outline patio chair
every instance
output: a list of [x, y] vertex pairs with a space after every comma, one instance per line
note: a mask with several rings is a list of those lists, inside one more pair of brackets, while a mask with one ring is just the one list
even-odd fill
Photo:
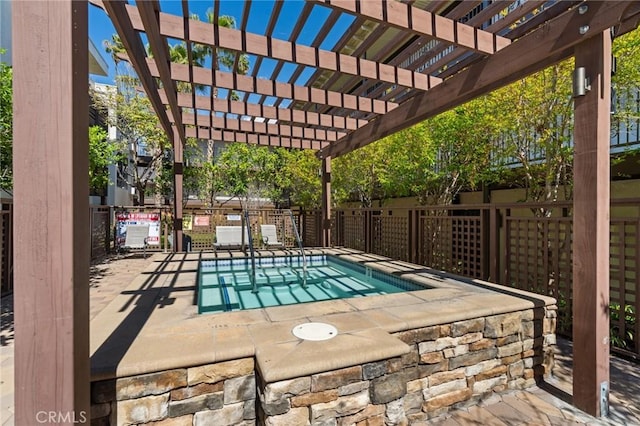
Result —
[[261, 225], [261, 229], [262, 239], [263, 243], [268, 247], [274, 246], [275, 247], [282, 247], [283, 243], [279, 241], [277, 236], [276, 225]]
[[126, 229], [126, 235], [124, 244], [120, 246], [119, 250], [126, 249], [143, 249], [143, 257], [146, 258], [146, 249], [148, 244], [149, 230], [149, 225], [128, 225]]
[[223, 248], [227, 249], [236, 248], [241, 248], [243, 244], [243, 240], [242, 236], [244, 230], [244, 244], [248, 244], [249, 241], [247, 231], [243, 226], [216, 226], [216, 240], [214, 243], [214, 249]]

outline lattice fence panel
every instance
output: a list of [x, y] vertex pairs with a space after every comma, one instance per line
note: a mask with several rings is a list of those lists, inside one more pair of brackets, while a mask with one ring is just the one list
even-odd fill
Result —
[[451, 216], [443, 215], [420, 216], [420, 225], [422, 233], [421, 263], [430, 267], [474, 278], [482, 278], [484, 258], [487, 254], [482, 251], [482, 233], [480, 217], [470, 216]]
[[571, 334], [572, 274], [572, 219], [567, 217], [553, 218], [518, 217], [505, 217], [506, 232], [505, 263], [505, 284], [521, 289], [551, 296], [558, 300], [559, 312], [557, 327], [558, 332], [567, 335]]
[[483, 278], [483, 265], [485, 253], [482, 251], [483, 231], [481, 225], [481, 219], [477, 217], [453, 216], [451, 220], [452, 256], [452, 263], [457, 272], [468, 277], [479, 278]]
[[365, 222], [365, 213], [362, 211], [353, 210], [355, 211], [346, 211], [342, 218], [343, 230], [343, 242], [344, 247], [365, 251], [365, 235], [366, 231]]
[[640, 334], [640, 323], [637, 317], [640, 310], [640, 300], [638, 296], [640, 289], [640, 279], [638, 275], [638, 268], [640, 264], [640, 252], [638, 248], [638, 240], [640, 236], [640, 218], [612, 218], [610, 232], [610, 296], [611, 336], [613, 345], [628, 351], [636, 353], [640, 352], [640, 346], [638, 341]]
[[408, 244], [408, 220], [407, 216], [393, 215], [391, 211], [383, 211], [378, 215], [372, 215], [372, 228], [373, 233], [372, 237], [371, 248], [373, 253], [386, 256], [395, 259], [409, 261]]
[[321, 230], [319, 226], [321, 222], [321, 211], [312, 211], [310, 212], [305, 212], [303, 216], [303, 233], [302, 238], [305, 246], [310, 247], [319, 247], [321, 244], [320, 234]]

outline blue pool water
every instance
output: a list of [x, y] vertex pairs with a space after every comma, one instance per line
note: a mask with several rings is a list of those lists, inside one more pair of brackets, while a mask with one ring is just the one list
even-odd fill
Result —
[[251, 259], [232, 259], [204, 260], [200, 262], [199, 273], [199, 313], [232, 311], [319, 301], [378, 295], [426, 289], [428, 287], [351, 262], [333, 256], [319, 255], [307, 257], [307, 276], [306, 289], [302, 284], [303, 269], [301, 256], [259, 258], [255, 260], [256, 268], [256, 279], [259, 291], [253, 294], [251, 279]]

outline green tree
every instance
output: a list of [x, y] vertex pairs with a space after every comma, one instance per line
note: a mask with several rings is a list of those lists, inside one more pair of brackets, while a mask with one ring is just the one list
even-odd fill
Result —
[[615, 39], [612, 47], [613, 53], [617, 60], [616, 72], [612, 77], [612, 90], [614, 94], [614, 100], [612, 120], [612, 130], [628, 127], [638, 126], [640, 119], [640, 108], [637, 103], [640, 98], [640, 28], [635, 30]]
[[[484, 99], [472, 101], [436, 116], [425, 123], [427, 127], [435, 159], [433, 177], [425, 179], [423, 183], [418, 182], [419, 194], [421, 201], [444, 205], [451, 204], [459, 192], [463, 189], [474, 190], [483, 182], [491, 181], [499, 171], [498, 165], [492, 165], [491, 160], [492, 148], [497, 132], [497, 125], [492, 118], [493, 108]], [[431, 157], [425, 154], [427, 160]]]
[[367, 208], [371, 207], [375, 199], [383, 200], [384, 196], [380, 178], [385, 172], [385, 168], [388, 160], [385, 154], [386, 140], [381, 140], [339, 157], [332, 161], [332, 195], [335, 204], [340, 204], [347, 201], [358, 200], [361, 206]]
[[[13, 186], [12, 157], [12, 147], [13, 133], [12, 126], [13, 122], [12, 105], [12, 68], [3, 62], [0, 62], [0, 188], [11, 190]], [[1, 48], [0, 51], [5, 52]]]
[[89, 129], [89, 184], [91, 192], [96, 193], [101, 193], [109, 183], [109, 175], [107, 167], [112, 164], [116, 163], [120, 158], [118, 145], [110, 142], [107, 137], [107, 131], [99, 126], [91, 126]]
[[315, 156], [315, 152], [310, 150], [305, 150], [277, 148], [275, 151], [283, 157], [282, 166], [278, 173], [281, 175], [281, 199], [284, 194], [288, 194], [292, 204], [307, 209], [320, 208], [322, 190], [320, 173], [321, 161]]
[[117, 143], [119, 151], [123, 154], [129, 153], [129, 160], [119, 170], [125, 180], [130, 181], [137, 191], [137, 204], [144, 205], [145, 197], [149, 190], [148, 188], [161, 173], [165, 156], [171, 145], [160, 125], [156, 114], [151, 106], [149, 99], [129, 84], [123, 84], [121, 89], [114, 93], [93, 93], [92, 98], [96, 108], [110, 112], [107, 118], [108, 124], [114, 126], [117, 130]]
[[256, 208], [261, 206], [260, 198], [270, 198], [273, 194], [273, 185], [277, 162], [274, 154], [266, 147], [237, 143], [227, 145], [215, 162], [215, 177], [221, 188], [226, 194], [238, 198], [244, 208]]
[[[570, 144], [573, 127], [572, 75], [573, 59], [569, 59], [516, 82], [484, 98], [495, 109], [499, 122], [500, 138], [504, 143], [505, 156], [517, 159], [522, 171], [521, 185], [526, 189], [525, 201], [546, 202], [560, 200], [562, 190], [564, 199], [571, 199], [572, 166], [573, 150]], [[544, 216], [551, 215], [551, 210], [543, 209], [535, 213]]]

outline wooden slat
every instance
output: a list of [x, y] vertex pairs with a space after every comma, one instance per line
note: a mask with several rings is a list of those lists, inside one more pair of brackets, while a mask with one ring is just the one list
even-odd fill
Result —
[[[288, 40], [290, 42], [295, 42], [297, 38], [306, 24], [311, 10], [313, 6], [312, 4], [305, 2], [299, 18], [297, 20]], [[279, 61], [274, 68], [270, 78], [272, 80], [276, 80], [278, 75], [285, 63], [284, 61]], [[330, 30], [333, 24], [329, 19], [322, 27], [321, 32]], [[278, 98], [274, 104], [274, 106], [279, 106], [282, 102], [284, 98]], [[258, 103], [263, 103], [265, 97], [261, 96]], [[264, 35], [268, 37], [272, 37], [272, 31]], [[298, 65], [298, 69], [304, 69], [304, 66]], [[312, 44], [312, 46], [316, 47], [320, 44]]]
[[[203, 96], [195, 96], [195, 105], [190, 94], [178, 94], [178, 106], [191, 109], [211, 110], [217, 112], [236, 114], [242, 116], [259, 117], [294, 123], [305, 124], [322, 128], [349, 130], [354, 130], [366, 124], [366, 120], [355, 119], [348, 117], [326, 114], [321, 114], [313, 112], [287, 108], [279, 108], [268, 106], [261, 104], [234, 101], [227, 99], [214, 99], [212, 108], [211, 105], [211, 98]], [[160, 94], [162, 101], [165, 102], [164, 94]], [[206, 120], [209, 124], [211, 120]]]
[[166, 94], [173, 118], [173, 122], [177, 124], [177, 129], [181, 144], [185, 142], [185, 138], [183, 128], [181, 121], [181, 112], [178, 107], [177, 102], [177, 91], [175, 83], [171, 78], [171, 72], [169, 68], [170, 63], [167, 40], [160, 34], [159, 23], [156, 18], [159, 12], [159, 3], [155, 0], [147, 0], [138, 3], [138, 8], [144, 27], [158, 72], [162, 83], [162, 89]]
[[145, 50], [139, 35], [135, 31], [126, 11], [125, 2], [121, 0], [106, 0], [104, 4], [105, 11], [108, 13], [115, 28], [128, 54], [129, 59], [134, 68], [157, 115], [163, 129], [167, 135], [172, 135], [173, 131], [166, 110], [162, 104], [157, 93], [159, 89], [152, 77], [147, 64]]
[[[192, 20], [188, 20], [189, 32], [192, 42], [247, 53], [316, 68], [374, 79], [415, 89], [426, 91], [440, 83], [441, 79], [365, 59], [358, 58], [313, 47], [296, 44], [286, 41], [233, 29], [225, 28], [212, 24]], [[163, 36], [184, 40], [185, 36], [184, 27], [184, 18], [164, 13], [159, 13], [160, 31]], [[127, 10], [135, 29], [142, 31], [144, 27], [137, 17], [139, 7], [128, 5]], [[214, 36], [214, 26], [218, 33], [217, 40]]]
[[250, 133], [239, 131], [214, 129], [210, 128], [200, 128], [187, 127], [185, 131], [186, 137], [193, 137], [203, 139], [209, 139], [226, 142], [249, 143], [258, 145], [279, 147], [318, 150], [324, 145], [328, 144], [327, 142], [316, 140], [303, 139], [272, 135], [267, 135]]
[[[492, 54], [509, 45], [511, 40], [497, 35], [424, 10], [395, 1], [369, 0], [359, 2], [339, 0], [325, 0], [321, 3], [352, 13], [361, 15], [375, 22], [405, 30], [421, 36], [426, 36], [486, 54]], [[320, 2], [322, 0], [312, 0]]]
[[[580, 35], [579, 28], [584, 25], [589, 25], [591, 35], [617, 24], [630, 3], [623, 1], [612, 1], [606, 3], [598, 2], [591, 4], [588, 11], [582, 15], [575, 9], [569, 10], [540, 28], [524, 36], [507, 47], [469, 67], [465, 70], [449, 78], [446, 85], [438, 85], [426, 93], [419, 93], [396, 109], [371, 123], [351, 133], [325, 150], [321, 150], [320, 155], [339, 156], [401, 130], [485, 93], [503, 86], [570, 56], [573, 52], [573, 47], [590, 35]], [[635, 18], [637, 13], [628, 18]]]
[[[261, 122], [253, 120], [240, 120], [227, 117], [223, 117], [213, 116], [209, 127], [213, 128], [239, 131], [258, 134], [279, 135], [286, 137], [309, 139], [328, 141], [334, 141], [345, 135], [345, 133], [328, 130], [311, 128], [286, 124], [270, 124], [267, 122]], [[196, 120], [194, 114], [183, 114], [183, 125], [196, 125]]]
[[[300, 101], [329, 105], [337, 107], [383, 114], [397, 107], [396, 103], [381, 101], [342, 93], [278, 82], [247, 76], [219, 71], [215, 71], [213, 80], [216, 87], [238, 90], [272, 96], [278, 96]], [[212, 70], [200, 67], [193, 67], [193, 82], [202, 85], [211, 85], [212, 75]], [[189, 81], [189, 66], [181, 64], [171, 63], [172, 79], [179, 81]], [[153, 61], [148, 59], [148, 65], [152, 76], [158, 77], [159, 73]]]

